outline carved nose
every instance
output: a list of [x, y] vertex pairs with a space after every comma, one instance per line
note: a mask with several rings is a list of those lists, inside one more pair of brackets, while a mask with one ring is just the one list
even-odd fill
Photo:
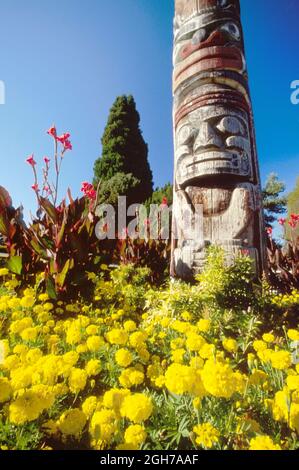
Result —
[[223, 144], [221, 137], [217, 134], [212, 125], [207, 122], [201, 124], [197, 137], [194, 144], [194, 149], [195, 153], [210, 148], [222, 148]]

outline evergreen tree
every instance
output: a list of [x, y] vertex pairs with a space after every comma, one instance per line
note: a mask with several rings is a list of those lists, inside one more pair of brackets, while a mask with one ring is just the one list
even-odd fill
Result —
[[112, 198], [115, 199], [115, 194], [116, 187], [112, 188], [111, 179], [117, 175], [118, 186], [121, 192], [118, 194], [128, 196], [128, 203], [142, 203], [152, 196], [153, 188], [152, 174], [148, 160], [148, 147], [143, 138], [140, 128], [140, 117], [133, 97], [124, 95], [117, 98], [111, 109], [107, 124], [102, 139], [102, 156], [95, 162], [94, 169], [94, 184], [96, 185], [100, 182], [106, 182], [110, 181], [110, 184], [104, 184], [103, 190], [106, 196], [109, 191], [109, 187], [114, 190]]
[[265, 220], [267, 226], [271, 226], [277, 220], [279, 215], [283, 215], [286, 211], [287, 197], [282, 195], [286, 188], [284, 183], [280, 181], [275, 173], [271, 173], [268, 177], [265, 187], [263, 190], [263, 204], [264, 208]]

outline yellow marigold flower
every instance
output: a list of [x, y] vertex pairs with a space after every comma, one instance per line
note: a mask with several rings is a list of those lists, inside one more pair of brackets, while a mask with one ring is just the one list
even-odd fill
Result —
[[43, 293], [39, 295], [38, 299], [42, 302], [47, 302], [45, 301], [49, 300], [49, 298], [48, 294], [44, 293]]
[[282, 351], [276, 351], [271, 353], [270, 360], [273, 368], [280, 370], [284, 370], [291, 366], [292, 362], [290, 353], [287, 351], [280, 350]]
[[67, 411], [62, 414], [57, 423], [58, 426], [62, 434], [68, 436], [72, 436], [79, 437], [83, 431], [87, 420], [84, 412], [77, 408], [75, 408]]
[[299, 404], [297, 403], [292, 403], [290, 410], [290, 428], [295, 431], [299, 434]]
[[137, 326], [135, 322], [131, 320], [129, 320], [125, 322], [123, 326], [124, 326], [125, 331], [130, 332], [134, 332], [137, 328]]
[[196, 443], [200, 446], [204, 447], [208, 449], [212, 448], [213, 446], [219, 442], [219, 440], [220, 434], [218, 430], [209, 423], [203, 423], [205, 424], [194, 426], [193, 431], [196, 435]]
[[170, 343], [171, 350], [172, 349], [182, 349], [180, 348], [184, 347], [185, 343], [185, 339], [181, 338], [177, 338], [173, 340]]
[[136, 352], [138, 353], [139, 357], [142, 361], [146, 363], [148, 362], [150, 358], [150, 354], [146, 348], [145, 345], [144, 347], [140, 347], [136, 348]]
[[122, 404], [120, 410], [122, 416], [127, 418], [131, 421], [137, 424], [147, 420], [151, 415], [153, 411], [153, 406], [151, 398], [150, 398], [145, 395], [140, 393], [135, 394], [126, 396]]
[[143, 426], [139, 425], [132, 425], [127, 428], [125, 432], [124, 439], [126, 444], [132, 444], [132, 445], [137, 447], [138, 448], [144, 443], [147, 437], [147, 434]]
[[88, 336], [92, 336], [97, 335], [99, 331], [99, 327], [96, 325], [90, 325], [86, 328], [86, 332]]
[[86, 365], [86, 369], [85, 367], [86, 372], [89, 377], [96, 376], [101, 373], [102, 368], [100, 360], [95, 359], [91, 359]]
[[281, 450], [281, 446], [274, 444], [273, 440], [268, 436], [262, 435], [261, 435], [251, 439], [250, 444], [249, 450], [252, 451], [259, 450], [257, 451], [266, 450], [272, 450], [274, 451]]
[[92, 437], [95, 441], [102, 441], [109, 442], [112, 436], [115, 432], [117, 428], [116, 417], [115, 413], [111, 410], [102, 410], [94, 413], [93, 417], [92, 417], [89, 430]]
[[33, 349], [30, 349], [26, 355], [26, 360], [29, 364], [33, 364], [37, 362], [42, 356], [43, 354], [41, 350], [37, 348]]
[[124, 348], [123, 348], [119, 350], [118, 350], [115, 355], [115, 359], [118, 365], [122, 367], [128, 367], [132, 363], [134, 358], [133, 357], [132, 353], [128, 350]]
[[186, 350], [184, 349], [177, 349], [172, 351], [171, 360], [176, 363], [180, 364], [183, 363], [185, 354], [186, 354]]
[[238, 350], [238, 346], [237, 341], [231, 338], [225, 338], [222, 342], [224, 348], [227, 352], [232, 353], [236, 352]]
[[98, 403], [97, 398], [98, 397], [93, 396], [89, 396], [82, 404], [82, 410], [87, 418], [90, 419], [96, 409]]
[[195, 333], [189, 333], [187, 337], [186, 345], [189, 350], [192, 351], [200, 351], [206, 343], [205, 339], [201, 336]]
[[87, 340], [86, 342], [88, 350], [92, 352], [97, 352], [103, 347], [105, 343], [103, 338], [100, 336], [90, 336]]
[[211, 326], [211, 321], [207, 319], [200, 319], [197, 324], [197, 327], [198, 331], [206, 333], [210, 330]]
[[10, 355], [5, 358], [3, 366], [5, 369], [10, 370], [16, 369], [20, 367], [21, 362], [20, 358], [16, 355]]
[[263, 341], [267, 343], [272, 343], [276, 340], [275, 339], [274, 335], [270, 333], [267, 333], [263, 335]]
[[288, 388], [292, 391], [297, 390], [299, 390], [299, 375], [294, 375], [296, 376], [291, 376], [287, 377], [287, 384]]
[[79, 355], [78, 352], [74, 351], [69, 351], [71, 352], [65, 353], [62, 357], [64, 363], [72, 367], [76, 365], [79, 359]]
[[50, 420], [46, 422], [42, 425], [42, 430], [49, 436], [55, 436], [58, 432], [58, 428], [57, 424], [54, 420]]
[[215, 353], [216, 350], [214, 345], [206, 343], [200, 350], [199, 353], [200, 357], [204, 359], [210, 359], [214, 357]]
[[128, 388], [139, 385], [144, 382], [144, 373], [141, 371], [134, 368], [129, 368], [124, 370], [123, 370], [119, 378], [119, 382], [123, 387]]
[[28, 295], [23, 297], [20, 302], [21, 307], [25, 308], [29, 308], [33, 307], [33, 306], [35, 302], [35, 297], [32, 295]]
[[77, 393], [84, 389], [86, 385], [87, 379], [87, 374], [84, 370], [76, 368], [72, 368], [71, 371], [68, 382], [70, 390], [73, 393]]
[[10, 373], [11, 381], [11, 385], [14, 391], [15, 391], [29, 387], [32, 383], [33, 368], [31, 367], [19, 367], [19, 368], [11, 370], [11, 375]]
[[137, 349], [144, 345], [144, 344], [146, 341], [148, 336], [147, 333], [139, 331], [138, 331], [131, 334], [129, 340], [130, 344], [132, 347]]
[[185, 393], [189, 393], [198, 396], [202, 396], [206, 393], [202, 382], [200, 372], [190, 367], [184, 365], [176, 364], [172, 364], [167, 370], [165, 374], [165, 384], [168, 390], [173, 393], [177, 395], [181, 395]]
[[181, 318], [185, 321], [187, 321], [187, 322], [192, 320], [192, 315], [191, 313], [187, 311], [183, 311], [181, 314]]
[[117, 413], [119, 413], [121, 405], [122, 405], [124, 398], [130, 394], [130, 391], [125, 389], [111, 389], [104, 394], [103, 401], [103, 405], [107, 408], [112, 409]]
[[30, 390], [26, 391], [10, 404], [9, 409], [9, 419], [12, 424], [19, 425], [36, 420], [40, 416], [44, 409], [42, 402], [38, 394]]
[[293, 341], [299, 341], [299, 331], [298, 331], [294, 329], [290, 329], [287, 334], [288, 334], [289, 339], [291, 339]]
[[128, 339], [128, 334], [124, 329], [120, 329], [114, 328], [116, 329], [113, 329], [107, 333], [107, 339], [110, 344], [123, 345], [127, 343]]
[[12, 389], [8, 379], [3, 377], [0, 377], [0, 403], [3, 403], [9, 400], [11, 396], [12, 392]]
[[271, 349], [265, 349], [257, 352], [257, 355], [261, 362], [266, 363], [271, 361], [271, 359], [273, 352]]
[[260, 340], [256, 340], [255, 342], [254, 340], [253, 347], [256, 352], [258, 352], [263, 351], [267, 349], [267, 343], [264, 343], [266, 342]]
[[83, 354], [87, 352], [88, 352], [88, 348], [87, 344], [79, 344], [76, 348], [76, 352], [79, 354]]
[[291, 403], [291, 399], [288, 389], [283, 389], [285, 390], [280, 391], [275, 394], [274, 400], [272, 406], [273, 419], [277, 421], [288, 422]]
[[9, 274], [9, 270], [6, 268], [1, 268], [0, 271], [0, 277], [3, 277], [8, 275]]
[[210, 359], [206, 363], [201, 373], [203, 384], [206, 390], [212, 395], [221, 398], [230, 398], [237, 390], [237, 384], [236, 375], [233, 371], [228, 364], [223, 363]]

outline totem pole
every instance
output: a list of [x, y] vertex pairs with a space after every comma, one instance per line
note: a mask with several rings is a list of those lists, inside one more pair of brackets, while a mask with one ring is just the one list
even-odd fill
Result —
[[175, 153], [172, 253], [172, 275], [187, 279], [201, 270], [204, 265], [209, 245], [219, 245], [224, 248], [227, 260], [230, 264], [241, 251], [253, 257], [257, 275], [262, 274], [264, 258], [264, 230], [261, 203], [261, 191], [251, 102], [248, 86], [239, 0], [175, 0], [174, 45], [174, 68], [173, 81], [174, 103], [173, 110]]

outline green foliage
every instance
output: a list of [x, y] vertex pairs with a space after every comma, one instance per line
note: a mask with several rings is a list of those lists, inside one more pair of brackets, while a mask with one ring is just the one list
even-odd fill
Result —
[[223, 249], [219, 247], [214, 246], [209, 249], [205, 270], [195, 278], [199, 281], [202, 294], [206, 301], [215, 302], [222, 307], [227, 308], [245, 309], [254, 304], [256, 299], [252, 261], [249, 257], [243, 256], [237, 257], [234, 264], [227, 266], [225, 260], [225, 253]]
[[171, 183], [167, 183], [166, 185], [162, 187], [158, 187], [153, 193], [151, 197], [147, 202], [146, 200], [146, 206], [149, 208], [151, 204], [158, 205], [160, 205], [163, 201], [166, 198], [168, 206], [171, 206], [173, 202], [173, 186]]
[[[152, 174], [148, 160], [148, 147], [144, 140], [139, 126], [140, 122], [140, 117], [137, 111], [135, 102], [133, 96], [119, 96], [116, 100], [111, 109], [107, 124], [102, 139], [102, 156], [95, 162], [94, 169], [94, 184], [111, 180], [116, 174], [123, 174], [132, 176], [138, 180], [138, 185], [135, 181], [127, 179], [125, 183], [120, 184], [119, 188], [120, 192], [119, 195], [126, 195], [129, 199], [129, 203], [141, 203], [147, 200], [152, 194], [153, 189]], [[108, 199], [115, 198], [115, 189], [110, 185], [104, 187], [104, 194], [107, 198], [107, 189], [108, 191]], [[113, 194], [110, 195], [109, 189]]]
[[[299, 214], [299, 179], [298, 177], [294, 190], [288, 195], [287, 200], [287, 208], [289, 217], [293, 214]], [[296, 229], [295, 229], [293, 234], [291, 228], [292, 227], [287, 226], [287, 238], [290, 239], [295, 236], [299, 238], [299, 224]]]
[[[117, 173], [108, 180], [104, 180], [101, 184], [99, 196], [99, 203], [111, 204], [116, 207], [118, 202], [118, 197], [122, 195], [130, 194], [131, 191], [139, 185], [139, 180], [131, 174]], [[126, 201], [130, 204], [131, 201]]]
[[96, 218], [87, 199], [83, 198], [74, 200], [70, 196], [70, 202], [68, 206], [64, 200], [56, 209], [49, 200], [41, 198], [42, 211], [36, 219], [27, 227], [19, 215], [21, 210], [10, 207], [1, 206], [2, 219], [5, 223], [3, 234], [9, 256], [7, 267], [12, 273], [18, 275], [22, 283], [34, 282], [36, 274], [44, 273], [40, 280], [39, 288], [44, 288], [52, 300], [59, 297], [74, 298], [81, 294], [85, 296], [91, 294], [92, 283], [88, 280], [88, 272], [99, 272], [99, 266], [103, 261], [107, 250], [110, 251], [109, 241], [100, 243], [96, 237], [94, 228], [96, 222]]
[[271, 226], [277, 219], [279, 215], [283, 215], [286, 211], [287, 200], [286, 196], [281, 195], [283, 194], [286, 188], [285, 183], [281, 182], [278, 177], [275, 173], [271, 173], [268, 178], [264, 189], [263, 190], [263, 203], [265, 215], [265, 221], [267, 226]]

